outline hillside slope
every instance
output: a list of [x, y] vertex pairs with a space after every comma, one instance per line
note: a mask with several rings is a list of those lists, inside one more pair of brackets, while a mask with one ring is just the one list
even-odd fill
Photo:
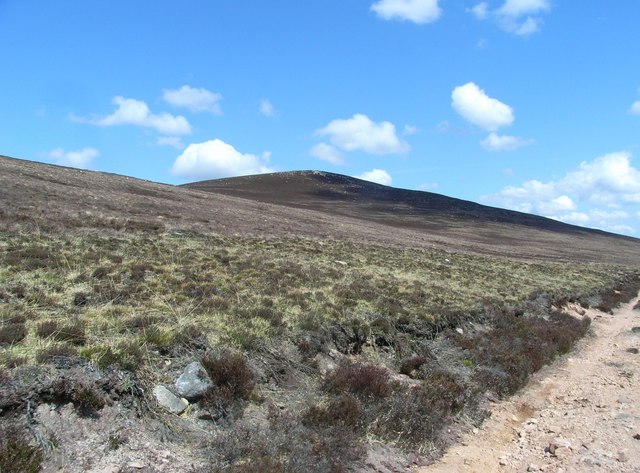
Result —
[[394, 233], [407, 230], [419, 233], [425, 241], [451, 244], [457, 249], [470, 247], [482, 252], [571, 258], [584, 258], [596, 260], [612, 258], [616, 259], [623, 254], [635, 261], [640, 242], [636, 239], [563, 223], [549, 218], [497, 208], [433, 193], [394, 188], [338, 174], [316, 171], [300, 171], [267, 174], [203, 181], [187, 184], [182, 187], [289, 207], [322, 212], [336, 217], [346, 217], [370, 224], [374, 222], [391, 228]]
[[482, 206], [477, 204], [428, 193], [394, 189], [334, 174], [305, 172], [246, 177], [173, 186], [112, 174], [68, 168], [0, 156], [0, 229], [25, 228], [45, 230], [68, 228], [90, 230], [184, 230], [231, 235], [270, 237], [311, 237], [415, 248], [430, 248], [521, 258], [640, 264], [640, 240], [572, 226], [530, 215]]

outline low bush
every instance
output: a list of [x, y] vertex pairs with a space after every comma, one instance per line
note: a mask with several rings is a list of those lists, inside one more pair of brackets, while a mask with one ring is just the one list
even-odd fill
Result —
[[240, 423], [217, 436], [210, 445], [212, 464], [210, 471], [217, 472], [251, 473], [256, 472], [279, 473], [343, 473], [364, 455], [365, 451], [353, 432], [336, 426], [307, 428], [298, 417], [287, 412], [272, 412], [269, 417], [269, 427], [263, 430]]
[[54, 382], [51, 389], [51, 396], [53, 401], [60, 404], [72, 401], [76, 410], [81, 416], [95, 416], [96, 412], [105, 406], [105, 400], [96, 387], [87, 381], [81, 381], [74, 379], [63, 377]]
[[102, 279], [106, 277], [107, 277], [110, 272], [110, 269], [106, 267], [102, 266], [101, 266], [99, 267], [98, 267], [93, 271], [91, 276], [94, 278], [98, 279]]
[[24, 323], [10, 323], [8, 324], [4, 324], [0, 326], [0, 346], [7, 345], [12, 345], [20, 342], [27, 337], [27, 331], [26, 327]]
[[418, 369], [427, 362], [426, 357], [416, 355], [405, 359], [401, 361], [399, 372], [405, 375], [411, 375], [411, 373]]
[[204, 395], [201, 403], [205, 406], [227, 412], [228, 408], [236, 401], [249, 399], [255, 386], [255, 377], [244, 355], [227, 351], [223, 351], [218, 354], [208, 353], [202, 358], [202, 364], [214, 384]]
[[46, 348], [41, 349], [36, 352], [36, 361], [42, 364], [46, 363], [52, 359], [58, 357], [68, 357], [77, 355], [77, 352], [75, 348], [65, 343], [61, 343], [52, 345]]
[[450, 333], [449, 338], [468, 354], [472, 364], [478, 366], [478, 370], [473, 377], [474, 381], [486, 389], [492, 390], [501, 395], [512, 394], [525, 384], [531, 374], [550, 362], [557, 356], [568, 352], [579, 338], [583, 337], [590, 325], [590, 319], [586, 317], [580, 320], [562, 312], [553, 312], [546, 319], [541, 317], [521, 317], [506, 314], [494, 316], [490, 322], [490, 330], [470, 337]]
[[79, 293], [75, 293], [73, 297], [73, 301], [72, 301], [74, 306], [86, 306], [90, 301], [90, 295], [84, 292], [77, 292]]
[[56, 321], [51, 320], [38, 323], [36, 330], [36, 335], [40, 338], [45, 339], [49, 339], [61, 342], [68, 342], [74, 345], [84, 345], [86, 342], [86, 337], [84, 325], [79, 321], [77, 320], [67, 324], [61, 325]]
[[384, 368], [373, 364], [351, 363], [343, 363], [330, 373], [325, 380], [325, 389], [336, 394], [351, 393], [357, 396], [379, 398], [387, 396], [392, 392], [388, 371]]
[[334, 399], [326, 405], [313, 405], [304, 412], [303, 417], [303, 424], [309, 427], [316, 426], [341, 426], [353, 429], [360, 425], [363, 419], [363, 409], [358, 399], [353, 396], [347, 394], [343, 394]]
[[610, 288], [600, 293], [600, 301], [596, 306], [597, 309], [608, 313], [612, 313], [614, 309], [622, 303], [625, 303], [631, 300], [637, 296], [640, 289], [640, 275], [636, 274], [619, 280]]
[[435, 441], [444, 427], [448, 425], [447, 418], [462, 407], [465, 399], [465, 391], [452, 374], [442, 371], [438, 371], [431, 374], [420, 386], [396, 391], [394, 394], [372, 408], [373, 413], [369, 413], [370, 417], [376, 416], [370, 430], [385, 439], [398, 442], [402, 447], [415, 448], [427, 441]]
[[25, 432], [14, 425], [8, 425], [4, 423], [0, 425], [0, 472], [31, 473], [35, 473], [40, 472], [43, 454], [40, 448], [33, 446], [29, 443]]

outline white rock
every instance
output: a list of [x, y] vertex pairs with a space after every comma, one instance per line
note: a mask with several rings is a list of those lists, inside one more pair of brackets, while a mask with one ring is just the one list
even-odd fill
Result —
[[162, 385], [157, 385], [153, 391], [154, 396], [159, 405], [170, 412], [178, 415], [185, 411], [189, 404], [187, 400], [179, 397], [172, 393], [169, 389]]

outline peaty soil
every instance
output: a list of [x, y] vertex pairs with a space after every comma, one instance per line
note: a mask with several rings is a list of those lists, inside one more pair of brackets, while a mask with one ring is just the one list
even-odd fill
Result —
[[592, 334], [581, 341], [573, 352], [565, 359], [541, 370], [518, 395], [490, 406], [491, 416], [481, 427], [465, 434], [460, 443], [450, 448], [442, 459], [433, 465], [419, 469], [419, 473], [470, 472], [522, 472], [527, 471], [572, 472], [607, 471], [620, 472], [640, 472], [640, 391], [637, 386], [640, 379], [640, 310], [633, 308], [638, 299], [622, 306], [612, 315], [592, 310], [586, 312], [593, 319]]

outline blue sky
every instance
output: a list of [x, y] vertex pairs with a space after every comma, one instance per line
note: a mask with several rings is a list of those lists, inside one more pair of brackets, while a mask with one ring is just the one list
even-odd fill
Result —
[[121, 174], [170, 183], [263, 172], [318, 169], [356, 176], [403, 188], [427, 190], [483, 203], [553, 217], [567, 222], [640, 236], [640, 3], [636, 0], [597, 1], [539, 0], [187, 0], [180, 2], [101, 0], [0, 0], [0, 62], [3, 66], [0, 93], [0, 154]]

